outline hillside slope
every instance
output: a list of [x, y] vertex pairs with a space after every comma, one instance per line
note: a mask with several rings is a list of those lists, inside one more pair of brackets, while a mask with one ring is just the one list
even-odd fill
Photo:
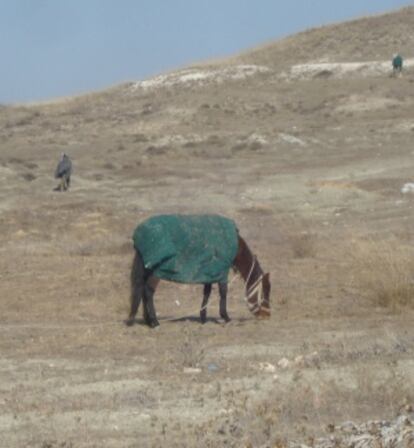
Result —
[[394, 53], [399, 52], [404, 55], [411, 56], [414, 43], [414, 37], [411, 30], [414, 22], [414, 7], [408, 7], [395, 12], [375, 16], [371, 16], [336, 24], [311, 29], [248, 52], [239, 56], [239, 60], [245, 63], [264, 65], [280, 68], [295, 64], [323, 60], [342, 62], [376, 60], [390, 59]]

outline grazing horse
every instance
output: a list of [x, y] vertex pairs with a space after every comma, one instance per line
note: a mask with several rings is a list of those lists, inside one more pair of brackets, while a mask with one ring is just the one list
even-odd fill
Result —
[[218, 283], [220, 299], [219, 309], [220, 315], [226, 323], [230, 321], [227, 311], [227, 280], [230, 267], [240, 273], [245, 282], [245, 299], [250, 312], [259, 318], [270, 318], [270, 288], [269, 273], [264, 273], [257, 259], [252, 253], [246, 242], [238, 233], [237, 227], [233, 221], [218, 215], [160, 215], [149, 218], [137, 227], [133, 236], [135, 252], [131, 273], [131, 309], [126, 323], [129, 327], [135, 323], [135, 317], [142, 298], [144, 319], [146, 324], [153, 328], [159, 325], [154, 304], [154, 294], [160, 279], [184, 283], [196, 283], [205, 285], [200, 314], [200, 321], [205, 324], [207, 317], [207, 307], [213, 283]]

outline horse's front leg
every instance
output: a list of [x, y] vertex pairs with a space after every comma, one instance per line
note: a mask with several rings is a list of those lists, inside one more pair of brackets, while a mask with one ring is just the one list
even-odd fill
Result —
[[202, 324], [206, 323], [207, 317], [207, 307], [212, 288], [212, 284], [210, 283], [208, 284], [204, 284], [203, 297], [203, 299], [200, 311], [200, 319]]
[[147, 325], [154, 328], [160, 325], [157, 319], [156, 312], [154, 304], [154, 294], [159, 281], [156, 277], [149, 277], [145, 284], [144, 292], [143, 297], [144, 319]]
[[221, 318], [227, 323], [231, 320], [227, 312], [227, 293], [228, 289], [227, 287], [227, 283], [219, 283], [219, 289], [220, 301], [219, 308]]

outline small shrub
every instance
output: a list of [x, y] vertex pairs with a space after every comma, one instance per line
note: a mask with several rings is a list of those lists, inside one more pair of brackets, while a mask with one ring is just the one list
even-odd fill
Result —
[[184, 149], [185, 148], [195, 148], [198, 144], [197, 142], [193, 141], [188, 141], [186, 142], [182, 145]]
[[29, 172], [30, 173], [26, 173], [22, 174], [23, 179], [29, 182], [30, 182], [36, 179], [36, 176], [33, 174]]
[[392, 240], [383, 241], [363, 240], [357, 240], [352, 243], [353, 279], [355, 286], [359, 289], [377, 305], [389, 308], [395, 311], [402, 307], [410, 306], [414, 307], [414, 264], [413, 255], [408, 248], [401, 245], [398, 241]]
[[245, 142], [238, 142], [240, 143], [236, 143], [231, 149], [232, 152], [237, 152], [242, 151], [246, 149], [248, 149], [248, 144]]
[[152, 155], [162, 155], [166, 153], [168, 148], [165, 146], [158, 146], [152, 145], [148, 147], [147, 146], [146, 152], [147, 154]]
[[149, 115], [153, 113], [153, 105], [150, 103], [148, 103], [144, 105], [141, 113], [143, 115]]
[[259, 150], [263, 148], [263, 143], [259, 141], [252, 141], [249, 145], [249, 149], [253, 151], [255, 151]]
[[328, 78], [332, 76], [333, 76], [333, 72], [330, 70], [324, 69], [320, 71], [315, 75], [315, 78]]
[[206, 141], [207, 144], [214, 145], [220, 145], [222, 143], [220, 137], [218, 135], [212, 134], [213, 135], [209, 135]]
[[35, 163], [31, 162], [27, 162], [23, 164], [25, 165], [24, 166], [29, 169], [37, 169], [38, 167], [39, 166]]
[[141, 133], [137, 133], [139, 134], [135, 134], [133, 138], [133, 141], [137, 143], [143, 143], [148, 142], [148, 138], [145, 134]]
[[299, 233], [291, 234], [289, 237], [290, 244], [295, 258], [309, 258], [314, 257], [316, 253], [315, 236], [308, 232], [303, 232]]

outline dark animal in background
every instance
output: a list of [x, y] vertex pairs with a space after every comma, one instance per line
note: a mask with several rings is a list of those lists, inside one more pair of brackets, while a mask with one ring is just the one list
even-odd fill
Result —
[[403, 59], [401, 55], [397, 53], [393, 56], [392, 65], [393, 69], [393, 73], [394, 75], [403, 73], [402, 72], [403, 66]]
[[229, 271], [232, 268], [240, 273], [245, 282], [245, 299], [250, 312], [258, 318], [270, 318], [270, 288], [269, 273], [264, 273], [258, 261], [243, 238], [239, 236], [236, 225], [232, 220], [216, 215], [159, 215], [148, 219], [139, 225], [134, 232], [134, 243], [135, 253], [131, 273], [131, 309], [126, 323], [129, 327], [135, 323], [135, 317], [142, 298], [144, 321], [149, 327], [159, 326], [153, 299], [156, 288], [160, 280], [166, 280], [184, 283], [204, 284], [204, 291], [200, 314], [200, 321], [205, 324], [207, 317], [207, 306], [213, 283], [218, 283], [220, 298], [219, 310], [221, 318], [226, 322], [230, 321], [227, 311], [227, 279]]
[[70, 186], [70, 182], [72, 171], [72, 162], [67, 154], [63, 153], [61, 159], [58, 164], [55, 171], [55, 178], [60, 180], [59, 184], [55, 190], [60, 191], [67, 191]]

